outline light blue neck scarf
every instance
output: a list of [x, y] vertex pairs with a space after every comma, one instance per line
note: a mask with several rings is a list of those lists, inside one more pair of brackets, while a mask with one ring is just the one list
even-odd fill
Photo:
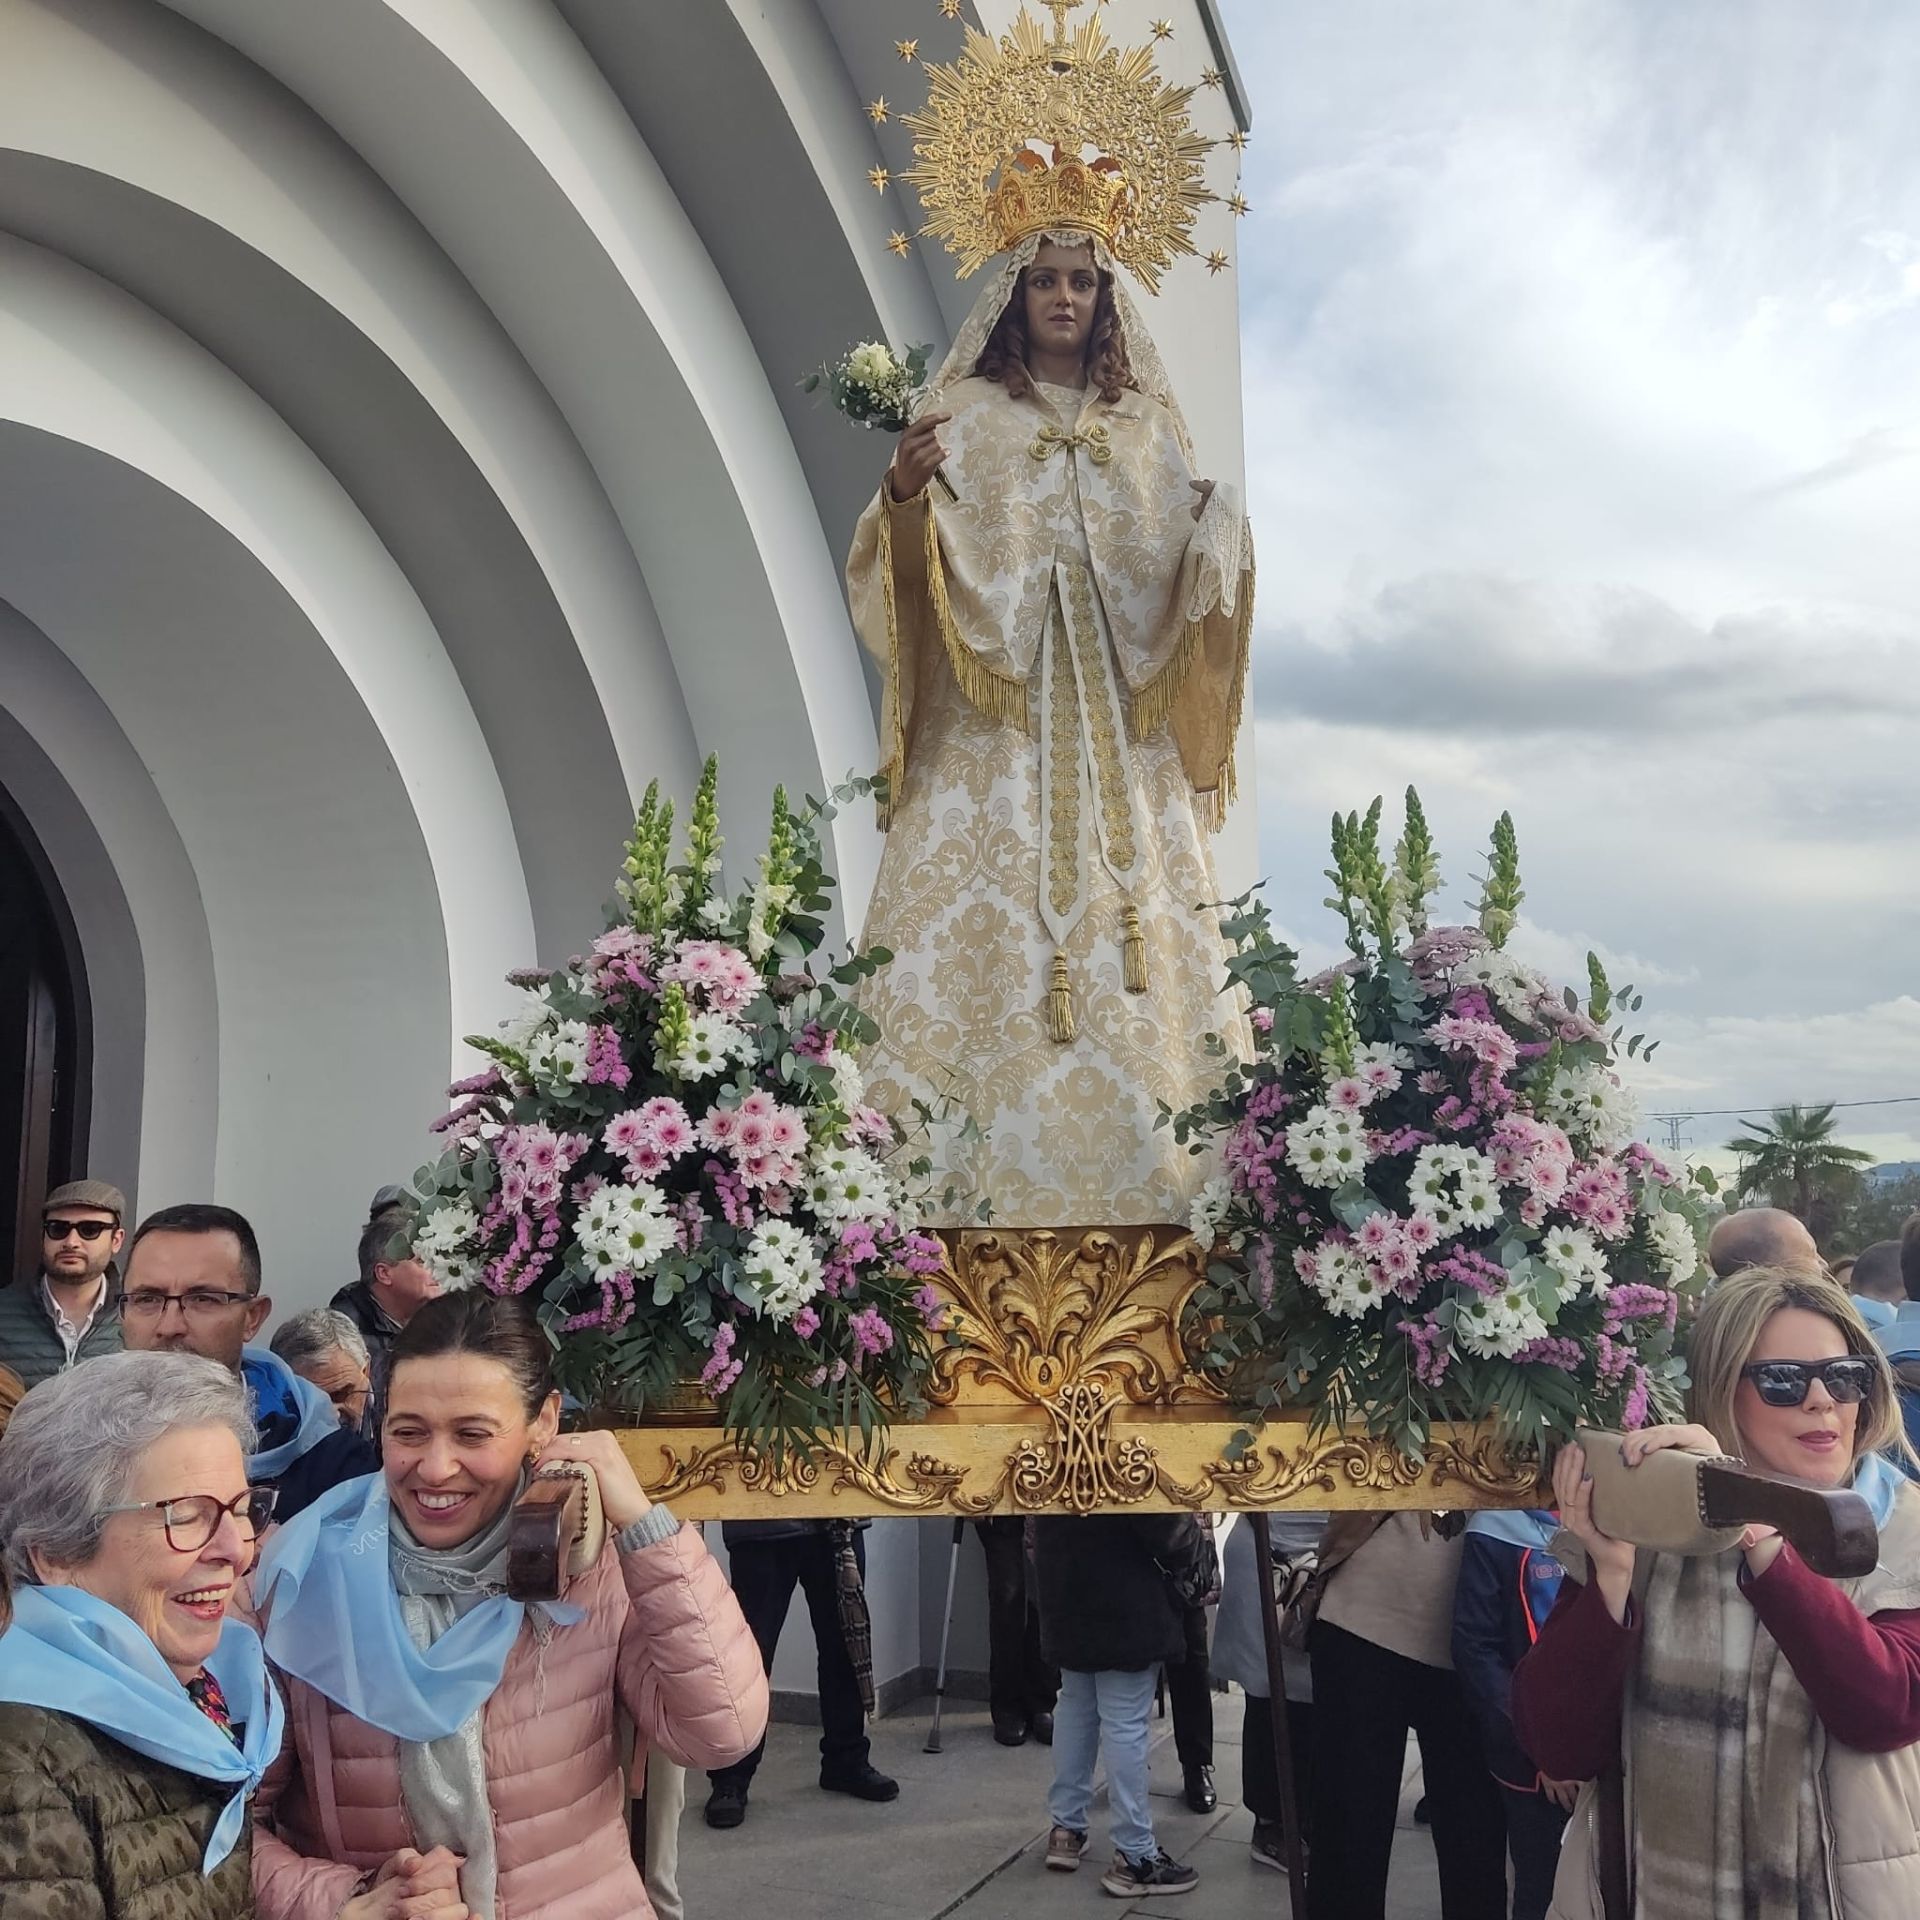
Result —
[[1540, 1509], [1510, 1510], [1490, 1509], [1476, 1512], [1469, 1518], [1466, 1529], [1467, 1534], [1498, 1540], [1523, 1549], [1546, 1550], [1559, 1528], [1559, 1518], [1552, 1510]]
[[194, 1704], [153, 1643], [129, 1616], [107, 1602], [76, 1587], [27, 1585], [14, 1590], [12, 1623], [0, 1637], [0, 1699], [72, 1716], [149, 1759], [234, 1789], [213, 1827], [202, 1863], [209, 1876], [230, 1855], [243, 1833], [248, 1799], [281, 1747], [284, 1713], [278, 1693], [268, 1681], [259, 1639], [249, 1627], [228, 1619], [207, 1669], [222, 1691], [243, 1743], [238, 1745]]
[[304, 1454], [341, 1428], [338, 1411], [321, 1389], [294, 1373], [272, 1350], [248, 1347], [242, 1350], [241, 1373], [251, 1397], [256, 1419], [276, 1411], [297, 1410], [299, 1424], [291, 1437], [277, 1446], [257, 1449], [247, 1460], [248, 1480], [259, 1485], [277, 1480]]
[[1890, 1520], [1903, 1488], [1911, 1483], [1882, 1455], [1875, 1453], [1862, 1456], [1857, 1464], [1850, 1488], [1867, 1500], [1877, 1526], [1884, 1529]]
[[[328, 1492], [270, 1537], [255, 1578], [255, 1593], [267, 1620], [264, 1646], [274, 1667], [308, 1684], [357, 1718], [406, 1742], [427, 1742], [450, 1735], [482, 1708], [499, 1683], [527, 1609], [502, 1593], [481, 1599], [422, 1650], [409, 1633], [389, 1566], [392, 1518], [385, 1480], [377, 1474], [344, 1483]], [[555, 1625], [571, 1625], [585, 1617], [582, 1608], [549, 1602], [543, 1610]]]

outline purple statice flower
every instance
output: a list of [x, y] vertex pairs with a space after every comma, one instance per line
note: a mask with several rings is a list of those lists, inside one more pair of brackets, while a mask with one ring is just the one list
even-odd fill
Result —
[[1481, 1253], [1465, 1248], [1456, 1248], [1447, 1254], [1431, 1257], [1427, 1263], [1428, 1272], [1435, 1277], [1456, 1283], [1481, 1296], [1489, 1298], [1505, 1291], [1509, 1283], [1509, 1276], [1504, 1268]]
[[590, 1085], [606, 1085], [623, 1090], [629, 1085], [632, 1077], [631, 1070], [623, 1059], [619, 1034], [613, 1026], [601, 1022], [589, 1027], [586, 1083]]
[[1570, 1373], [1578, 1371], [1585, 1356], [1578, 1342], [1565, 1336], [1548, 1335], [1537, 1338], [1521, 1348], [1515, 1356], [1518, 1362], [1545, 1364]]
[[1417, 1127], [1405, 1126], [1383, 1136], [1380, 1151], [1381, 1157], [1405, 1154], [1415, 1152], [1421, 1147], [1433, 1143], [1436, 1136]]
[[791, 1324], [793, 1332], [803, 1340], [810, 1339], [818, 1332], [821, 1324], [820, 1315], [810, 1304], [802, 1307], [794, 1314]]
[[457, 1081], [447, 1089], [448, 1098], [455, 1099], [472, 1095], [505, 1094], [510, 1088], [498, 1065], [489, 1065], [485, 1070]]
[[849, 1316], [848, 1326], [853, 1339], [857, 1355], [862, 1358], [875, 1357], [889, 1350], [895, 1344], [892, 1330], [877, 1307], [867, 1306]]
[[1628, 1174], [1662, 1186], [1669, 1186], [1677, 1183], [1678, 1176], [1671, 1165], [1640, 1141], [1632, 1141], [1624, 1148], [1620, 1159]]
[[1648, 1376], [1644, 1367], [1636, 1365], [1634, 1369], [1634, 1383], [1625, 1400], [1622, 1415], [1622, 1425], [1625, 1430], [1632, 1431], [1646, 1425], [1649, 1411], [1649, 1387]]
[[913, 1297], [913, 1303], [922, 1320], [923, 1324], [929, 1331], [938, 1332], [945, 1328], [947, 1313], [947, 1304], [933, 1285], [927, 1284], [917, 1289]]
[[710, 1356], [699, 1377], [701, 1384], [715, 1399], [738, 1379], [744, 1363], [732, 1358], [737, 1335], [733, 1321], [725, 1321], [717, 1328], [711, 1345]]
[[1413, 1369], [1416, 1379], [1432, 1389], [1443, 1384], [1452, 1356], [1451, 1340], [1447, 1329], [1429, 1317], [1418, 1322], [1403, 1322], [1400, 1329], [1413, 1349]]
[[1263, 1034], [1270, 1034], [1274, 1025], [1274, 1016], [1272, 1010], [1262, 1007], [1257, 1007], [1252, 1010], [1249, 1016], [1250, 1022], [1254, 1029]]
[[1457, 989], [1449, 999], [1449, 1011], [1455, 1018], [1490, 1025], [1498, 1025], [1492, 1005], [1484, 989], [1476, 985]]
[[1635, 1283], [1623, 1283], [1610, 1289], [1604, 1298], [1603, 1326], [1609, 1335], [1619, 1336], [1630, 1322], [1660, 1318], [1671, 1331], [1677, 1319], [1678, 1296], [1669, 1289], [1655, 1285]]
[[706, 1161], [704, 1170], [712, 1184], [727, 1224], [736, 1228], [747, 1228], [754, 1224], [754, 1212], [745, 1183], [736, 1171], [719, 1160], [710, 1158]]
[[710, 1217], [696, 1196], [686, 1195], [681, 1198], [673, 1208], [676, 1219], [676, 1238], [680, 1252], [689, 1253], [697, 1251], [703, 1243], [707, 1227], [711, 1224]]
[[833, 1031], [816, 1022], [809, 1021], [794, 1038], [792, 1047], [796, 1057], [816, 1063], [823, 1062], [834, 1047], [836, 1037]]
[[548, 970], [536, 966], [511, 969], [506, 976], [507, 984], [526, 991], [537, 992], [547, 987], [550, 979]]
[[1487, 948], [1486, 936], [1477, 928], [1460, 926], [1432, 928], [1415, 939], [1406, 951], [1405, 957], [1418, 985], [1429, 997], [1444, 990], [1449, 976], [1469, 959]]
[[494, 1115], [490, 1101], [475, 1097], [463, 1101], [457, 1106], [430, 1123], [428, 1131], [433, 1134], [445, 1134], [456, 1140], [465, 1139], [481, 1128]]
[[918, 1276], [936, 1275], [944, 1270], [946, 1262], [944, 1244], [933, 1235], [915, 1231], [907, 1234], [897, 1254], [898, 1262], [908, 1273]]
[[1250, 1242], [1249, 1253], [1256, 1297], [1262, 1312], [1271, 1309], [1277, 1279], [1271, 1242], [1263, 1237]]
[[1633, 1349], [1618, 1342], [1614, 1337], [1603, 1331], [1596, 1336], [1594, 1350], [1599, 1380], [1604, 1384], [1622, 1379], [1637, 1365]]

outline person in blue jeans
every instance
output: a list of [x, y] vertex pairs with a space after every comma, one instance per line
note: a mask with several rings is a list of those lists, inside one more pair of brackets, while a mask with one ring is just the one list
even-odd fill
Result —
[[1537, 1638], [1559, 1594], [1565, 1570], [1549, 1549], [1559, 1521], [1551, 1510], [1479, 1512], [1468, 1522], [1455, 1601], [1452, 1647], [1454, 1667], [1478, 1726], [1488, 1767], [1498, 1785], [1506, 1816], [1508, 1850], [1513, 1868], [1511, 1920], [1543, 1920], [1550, 1906], [1561, 1843], [1578, 1784], [1546, 1778], [1519, 1745], [1510, 1716], [1511, 1674]]
[[1186, 1646], [1182, 1609], [1171, 1582], [1200, 1559], [1205, 1536], [1193, 1516], [1111, 1514], [1074, 1519], [1042, 1518], [1035, 1523], [1035, 1566], [1043, 1655], [1062, 1675], [1055, 1712], [1048, 1868], [1076, 1871], [1089, 1846], [1089, 1817], [1096, 1764], [1105, 1757], [1114, 1856], [1101, 1885], [1116, 1897], [1163, 1896], [1189, 1892], [1199, 1878], [1193, 1869], [1173, 1860], [1155, 1841], [1149, 1803], [1149, 1724], [1158, 1665], [1183, 1658]]

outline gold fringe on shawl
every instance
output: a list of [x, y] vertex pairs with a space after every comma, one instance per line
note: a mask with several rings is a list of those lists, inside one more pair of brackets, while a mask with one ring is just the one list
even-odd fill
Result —
[[1138, 907], [1129, 902], [1124, 911], [1122, 952], [1123, 964], [1123, 985], [1129, 993], [1142, 994], [1149, 990], [1144, 939]]
[[1142, 739], [1166, 724], [1200, 654], [1204, 643], [1204, 621], [1187, 620], [1181, 637], [1166, 662], [1145, 687], [1131, 696], [1129, 711], [1130, 732], [1135, 740]]
[[1077, 1027], [1068, 962], [1064, 952], [1056, 951], [1051, 963], [1050, 983], [1045, 996], [1045, 1013], [1050, 1037], [1056, 1044], [1069, 1045], [1076, 1037]]
[[888, 649], [887, 680], [883, 698], [883, 725], [887, 725], [889, 734], [878, 776], [886, 782], [885, 796], [877, 806], [878, 826], [883, 833], [889, 830], [905, 771], [906, 745], [900, 681], [901, 653], [894, 574], [891, 518], [884, 501], [878, 524], [878, 564]]
[[[1204, 831], [1217, 834], [1237, 793], [1236, 742], [1242, 719], [1249, 671], [1255, 583], [1254, 567], [1250, 561], [1242, 575], [1234, 619], [1233, 662], [1224, 691], [1226, 706], [1222, 748], [1217, 766], [1196, 768], [1186, 758], [1185, 743], [1181, 742], [1183, 763], [1194, 790], [1195, 813]], [[1180, 706], [1205, 650], [1206, 620], [1189, 620], [1167, 661], [1146, 686], [1132, 695], [1129, 704], [1129, 729], [1134, 740], [1142, 739], [1162, 727], [1178, 722]]]
[[986, 664], [967, 646], [958, 628], [947, 591], [936, 518], [929, 500], [924, 513], [925, 562], [929, 596], [955, 678], [968, 701], [984, 715], [1027, 732], [1032, 731], [1029, 685]]

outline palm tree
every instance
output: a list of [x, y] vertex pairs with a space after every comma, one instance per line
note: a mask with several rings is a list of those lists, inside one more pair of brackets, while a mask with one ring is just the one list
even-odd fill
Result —
[[1736, 1196], [1744, 1201], [1762, 1197], [1768, 1204], [1784, 1207], [1805, 1222], [1818, 1240], [1831, 1227], [1845, 1199], [1860, 1180], [1860, 1169], [1875, 1163], [1873, 1154], [1839, 1145], [1833, 1138], [1835, 1127], [1833, 1103], [1807, 1108], [1796, 1105], [1772, 1110], [1767, 1124], [1745, 1123], [1746, 1132], [1728, 1143], [1742, 1163], [1735, 1185]]

